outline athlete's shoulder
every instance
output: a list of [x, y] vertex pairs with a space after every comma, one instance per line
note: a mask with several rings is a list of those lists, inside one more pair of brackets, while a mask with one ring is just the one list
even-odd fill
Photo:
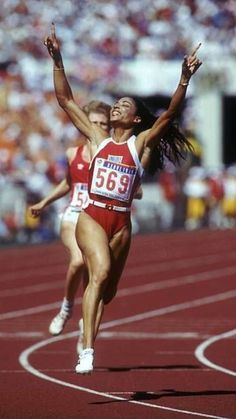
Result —
[[108, 144], [111, 142], [112, 143], [115, 141], [112, 139], [113, 138], [109, 136], [109, 137], [104, 138], [98, 145], [98, 149], [102, 149], [103, 148]]
[[131, 138], [130, 136], [127, 142], [129, 143], [133, 143], [136, 142], [137, 138], [137, 136], [133, 134], [132, 136], [131, 134]]
[[114, 141], [111, 136], [108, 136], [104, 138], [100, 141], [100, 144], [106, 142]]
[[138, 154], [142, 153], [144, 150], [146, 146], [146, 141], [148, 134], [150, 130], [145, 130], [137, 135], [135, 139], [135, 144]]
[[67, 158], [71, 158], [72, 155], [76, 154], [78, 148], [77, 146], [75, 147], [71, 147], [67, 148], [66, 152], [66, 156]]

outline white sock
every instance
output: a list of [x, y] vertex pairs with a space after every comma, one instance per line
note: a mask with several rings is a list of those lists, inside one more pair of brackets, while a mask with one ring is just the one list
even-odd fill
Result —
[[88, 355], [94, 356], [94, 349], [92, 348], [86, 348], [85, 350], [84, 348], [82, 352], [79, 356], [79, 360], [82, 360], [83, 359]]
[[71, 302], [64, 297], [61, 307], [61, 310], [60, 311], [66, 314], [67, 314], [67, 315], [72, 313], [73, 306], [73, 302]]

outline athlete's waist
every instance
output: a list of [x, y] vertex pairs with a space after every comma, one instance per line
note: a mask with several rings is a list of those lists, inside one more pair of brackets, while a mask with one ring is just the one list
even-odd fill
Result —
[[70, 205], [70, 204], [66, 206], [63, 211], [70, 210], [68, 211], [75, 212], [81, 212], [82, 210], [82, 206], [80, 205]]
[[114, 211], [126, 212], [130, 212], [131, 208], [129, 207], [125, 207], [111, 204], [98, 201], [97, 200], [89, 199], [87, 203], [98, 207], [107, 209], [111, 211], [113, 210]]

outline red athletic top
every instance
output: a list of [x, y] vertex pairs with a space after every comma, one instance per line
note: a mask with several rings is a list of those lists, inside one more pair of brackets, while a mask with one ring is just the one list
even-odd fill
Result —
[[77, 148], [76, 154], [69, 166], [69, 174], [71, 181], [71, 190], [70, 194], [69, 205], [79, 207], [80, 211], [82, 208], [84, 206], [87, 200], [88, 196], [87, 192], [88, 188], [88, 179], [89, 163], [83, 159], [82, 154], [84, 145]]
[[100, 145], [91, 163], [89, 173], [89, 180], [88, 187], [90, 199], [104, 203], [119, 206], [130, 207], [136, 190], [140, 183], [141, 177], [143, 173], [143, 169], [140, 163], [135, 144], [136, 137], [132, 135], [127, 142], [121, 143], [117, 143], [111, 138], [104, 140]]

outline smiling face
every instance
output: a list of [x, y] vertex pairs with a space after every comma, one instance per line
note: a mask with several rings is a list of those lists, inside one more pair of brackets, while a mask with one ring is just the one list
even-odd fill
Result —
[[110, 118], [111, 123], [113, 127], [115, 127], [132, 128], [136, 123], [140, 122], [140, 117], [136, 115], [137, 110], [135, 102], [132, 98], [128, 97], [123, 97], [115, 102], [111, 109]]

